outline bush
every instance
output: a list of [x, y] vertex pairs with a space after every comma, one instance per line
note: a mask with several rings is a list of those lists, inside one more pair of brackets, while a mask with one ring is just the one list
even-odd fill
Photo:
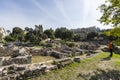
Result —
[[66, 45], [70, 46], [68, 47], [73, 47], [77, 45], [73, 42], [66, 42]]
[[66, 42], [63, 40], [60, 41], [61, 44], [65, 44]]
[[118, 39], [113, 42], [118, 46], [120, 46], [120, 38], [118, 38]]
[[46, 46], [46, 43], [45, 42], [41, 42], [40, 45], [41, 46]]

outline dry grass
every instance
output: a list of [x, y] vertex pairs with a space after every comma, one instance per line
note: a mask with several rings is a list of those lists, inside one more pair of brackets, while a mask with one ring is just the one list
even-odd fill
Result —
[[32, 59], [32, 63], [36, 63], [43, 62], [51, 60], [55, 60], [55, 58], [50, 56], [33, 56]]

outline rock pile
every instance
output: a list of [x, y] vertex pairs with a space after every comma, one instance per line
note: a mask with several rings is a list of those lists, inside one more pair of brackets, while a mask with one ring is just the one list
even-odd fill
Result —
[[114, 46], [114, 51], [115, 53], [120, 54], [120, 48], [116, 46], [115, 48]]
[[107, 52], [109, 51], [108, 47], [104, 47], [103, 49], [102, 47], [102, 51]]
[[5, 56], [10, 56], [10, 53], [7, 51], [9, 50], [3, 47], [0, 47], [0, 57]]
[[85, 42], [87, 43], [82, 43], [79, 45], [80, 49], [91, 50], [96, 50], [99, 46], [97, 44], [91, 43]]
[[26, 53], [24, 48], [22, 48], [22, 49], [14, 51], [14, 53], [10, 55], [12, 56], [10, 57], [0, 57], [0, 66], [5, 66], [13, 64], [30, 64], [32, 61], [32, 55], [30, 55]]
[[25, 80], [25, 78], [32, 77], [32, 76], [36, 76], [44, 72], [45, 72], [46, 66], [47, 65], [39, 64], [25, 65], [21, 65], [11, 64], [13, 65], [5, 66], [0, 68], [0, 80], [21, 80], [19, 79]]

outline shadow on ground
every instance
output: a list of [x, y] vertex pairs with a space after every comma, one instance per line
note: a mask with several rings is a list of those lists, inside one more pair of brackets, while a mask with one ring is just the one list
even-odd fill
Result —
[[111, 57], [104, 57], [106, 58], [102, 58], [101, 61], [110, 60], [111, 60]]
[[120, 80], [120, 71], [116, 70], [103, 70], [99, 69], [95, 71], [86, 75], [79, 74], [78, 77], [81, 77], [85, 80]]

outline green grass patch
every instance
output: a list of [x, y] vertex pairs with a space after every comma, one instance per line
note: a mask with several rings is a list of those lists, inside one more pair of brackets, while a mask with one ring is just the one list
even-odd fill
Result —
[[79, 76], [80, 74], [87, 75], [86, 77], [85, 75], [86, 79], [87, 80], [89, 80], [88, 77], [90, 77], [91, 74], [88, 74], [94, 71], [97, 71], [99, 74], [99, 70], [103, 69], [102, 70], [104, 71], [104, 69], [112, 69], [109, 67], [111, 67], [116, 70], [116, 69], [119, 70], [120, 70], [120, 63], [119, 58], [120, 60], [120, 55], [116, 54], [113, 54], [113, 57], [109, 60], [101, 60], [109, 56], [109, 53], [105, 52], [107, 53], [101, 53], [93, 57], [83, 60], [79, 63], [77, 63], [75, 62], [61, 69], [59, 69], [49, 72], [44, 75], [42, 75], [36, 79], [34, 80], [40, 80], [38, 79], [45, 80], [85, 80], [83, 77]]

